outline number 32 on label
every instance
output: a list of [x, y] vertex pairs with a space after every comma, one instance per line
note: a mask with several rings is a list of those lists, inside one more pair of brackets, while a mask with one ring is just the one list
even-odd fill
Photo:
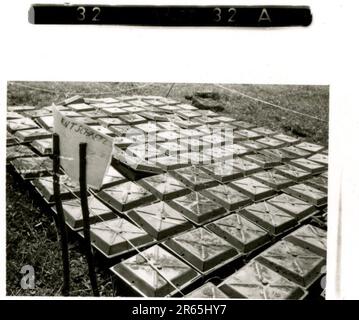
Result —
[[[229, 23], [231, 23], [235, 22], [235, 17], [237, 12], [235, 8], [231, 8], [227, 9], [226, 12], [222, 12], [222, 10], [222, 9], [217, 7], [213, 9], [214, 15], [214, 21], [217, 22], [221, 22], [225, 21]], [[222, 16], [225, 14], [225, 17]], [[226, 10], [223, 10], [224, 11]]]
[[[89, 15], [91, 19], [91, 21], [95, 22], [100, 21], [99, 14], [100, 16], [101, 9], [98, 7], [93, 7], [90, 14]], [[80, 21], [85, 21], [85, 20], [87, 17], [86, 8], [82, 6], [78, 7], [77, 8], [77, 20]]]

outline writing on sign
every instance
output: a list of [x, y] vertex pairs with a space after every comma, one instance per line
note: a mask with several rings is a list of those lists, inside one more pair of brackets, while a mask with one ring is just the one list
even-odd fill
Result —
[[79, 180], [79, 143], [87, 143], [86, 154], [86, 177], [88, 185], [97, 190], [101, 188], [103, 180], [111, 161], [113, 146], [113, 140], [112, 138], [97, 131], [85, 124], [76, 121], [76, 118], [71, 118], [64, 116], [56, 106], [53, 106], [54, 124], [54, 133], [58, 133], [60, 140], [60, 163], [65, 172], [72, 180], [77, 181]]

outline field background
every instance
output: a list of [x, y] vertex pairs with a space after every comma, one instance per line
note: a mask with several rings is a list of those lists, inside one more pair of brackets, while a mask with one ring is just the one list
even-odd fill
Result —
[[[223, 89], [213, 84], [130, 83], [60, 82], [8, 82], [7, 105], [32, 105], [41, 107], [50, 105], [77, 94], [87, 97], [114, 97], [124, 95], [156, 95], [172, 97], [187, 103], [191, 103], [187, 98], [192, 96], [197, 92], [213, 92], [218, 94], [218, 101], [224, 108], [222, 114], [263, 126], [291, 135], [297, 135], [311, 142], [328, 145], [329, 90], [329, 86], [273, 85], [224, 85], [228, 88], [234, 89], [243, 94], [272, 103], [288, 110], [283, 110]], [[48, 296], [61, 294], [61, 262], [60, 249], [58, 245], [55, 225], [50, 216], [45, 214], [34, 199], [32, 195], [15, 182], [10, 174], [7, 174], [6, 188], [7, 212], [7, 295], [27, 295]], [[77, 242], [73, 241], [70, 245], [71, 271], [72, 286], [71, 295], [91, 296], [91, 289], [87, 274], [86, 261]], [[22, 275], [20, 271], [23, 265], [32, 265], [35, 269], [35, 282], [36, 286], [34, 290], [21, 290], [20, 282]], [[112, 294], [112, 287], [110, 275], [101, 273], [98, 278], [101, 295], [108, 296]], [[305, 114], [321, 119], [322, 121], [309, 118]], [[303, 115], [291, 112], [291, 110], [302, 113]]]
[[324, 121], [316, 120], [287, 111], [282, 110], [227, 91], [212, 84], [131, 83], [63, 82], [17, 82], [8, 84], [8, 105], [26, 105], [47, 106], [60, 101], [67, 97], [79, 94], [85, 97], [113, 97], [123, 95], [156, 95], [173, 97], [187, 103], [186, 97], [191, 96], [197, 92], [214, 92], [219, 94], [219, 101], [224, 107], [224, 114], [229, 114], [233, 117], [258, 124], [290, 134], [299, 135], [310, 141], [327, 145], [328, 135], [329, 86], [277, 85], [224, 85], [242, 93], [280, 106], [284, 108], [319, 118]]

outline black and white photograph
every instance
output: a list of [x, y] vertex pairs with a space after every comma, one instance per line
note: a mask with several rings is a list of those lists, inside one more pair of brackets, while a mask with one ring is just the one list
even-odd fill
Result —
[[37, 314], [103, 317], [111, 308], [124, 319], [226, 318], [234, 314], [267, 314], [321, 317], [344, 310], [335, 300], [359, 300], [359, 217], [358, 210], [359, 188], [358, 150], [359, 122], [357, 85], [359, 47], [355, 41], [359, 8], [357, 1], [270, 0], [258, 1], [172, 0], [90, 0], [75, 2], [21, 0], [6, 2], [0, 22], [2, 32], [0, 56], [0, 117], [3, 122], [0, 180], [0, 205], [3, 213], [0, 222], [0, 296], [13, 317], [25, 318], [36, 309]]
[[7, 81], [6, 192], [6, 296], [40, 296], [169, 298], [319, 300], [325, 300], [327, 253], [329, 85], [131, 82]]

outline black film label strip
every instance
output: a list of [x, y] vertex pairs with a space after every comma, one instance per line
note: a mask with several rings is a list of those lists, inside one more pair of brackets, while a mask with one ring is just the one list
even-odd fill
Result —
[[301, 26], [309, 26], [312, 21], [312, 14], [310, 8], [306, 6], [189, 6], [132, 6], [128, 5], [124, 6], [106, 5], [80, 5], [70, 4], [59, 5], [35, 4], [30, 7], [29, 14], [29, 22], [35, 24], [86, 24], [109, 25], [148, 26], [181, 27], [278, 27]]

